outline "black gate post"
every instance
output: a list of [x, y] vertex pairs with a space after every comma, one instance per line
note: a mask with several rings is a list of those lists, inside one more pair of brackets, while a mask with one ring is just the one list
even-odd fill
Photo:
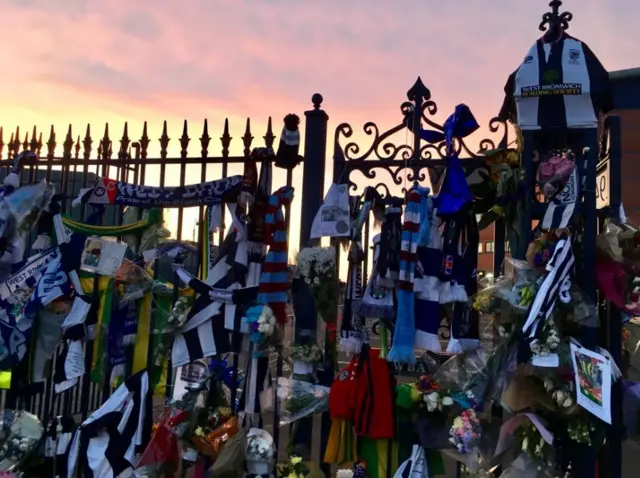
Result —
[[[309, 246], [319, 245], [319, 240], [310, 240], [311, 227], [315, 216], [322, 204], [324, 193], [324, 185], [326, 162], [327, 131], [328, 115], [321, 108], [323, 97], [317, 93], [312, 96], [313, 109], [305, 112], [306, 121], [305, 126], [303, 176], [301, 193], [297, 196], [301, 198], [300, 237], [299, 250]], [[307, 300], [297, 301], [300, 306], [295, 309], [295, 342], [300, 344], [317, 342], [318, 315], [312, 297], [307, 290], [298, 290], [296, 294], [303, 295]], [[313, 421], [313, 416], [299, 420], [296, 426], [295, 444], [303, 446], [311, 452]], [[328, 373], [333, 373], [333, 363], [330, 368], [325, 367]], [[306, 285], [301, 283], [300, 287], [306, 289]]]
[[[622, 198], [622, 169], [621, 120], [620, 116], [608, 116], [609, 132], [609, 162], [607, 166], [609, 177], [609, 205], [611, 218], [619, 218]], [[618, 478], [622, 477], [622, 439], [624, 432], [624, 428], [622, 420], [622, 405], [623, 385], [622, 378], [612, 384], [611, 400], [612, 423], [608, 430], [609, 468], [609, 477]], [[622, 339], [621, 335], [622, 325], [621, 311], [610, 303], [608, 304], [609, 338], [608, 350], [616, 363], [621, 368], [622, 356]]]

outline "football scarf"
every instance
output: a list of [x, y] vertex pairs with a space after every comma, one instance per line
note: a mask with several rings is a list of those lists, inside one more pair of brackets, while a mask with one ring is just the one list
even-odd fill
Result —
[[294, 188], [285, 185], [270, 196], [265, 217], [265, 243], [270, 247], [262, 267], [258, 295], [258, 301], [263, 305], [268, 305], [273, 312], [279, 324], [285, 324], [287, 320], [286, 304], [288, 299], [287, 294], [290, 286], [288, 276], [287, 264], [288, 260], [288, 246], [286, 232], [286, 225], [282, 208], [291, 203], [294, 193]]
[[366, 338], [364, 336], [363, 318], [359, 317], [354, 311], [362, 299], [362, 264], [364, 257], [364, 253], [360, 244], [353, 241], [348, 256], [348, 272], [344, 305], [343, 309], [342, 326], [340, 333], [339, 349], [350, 356], [355, 354], [360, 353], [363, 342]]
[[388, 207], [385, 212], [384, 218], [381, 229], [380, 246], [380, 250], [378, 264], [379, 285], [390, 288], [395, 288], [398, 281], [401, 258], [401, 244], [403, 232], [402, 215], [402, 207]]
[[415, 294], [415, 347], [422, 349], [437, 352], [441, 352], [441, 346], [438, 337], [438, 331], [440, 323], [440, 294], [441, 284], [438, 276], [442, 262], [442, 239], [439, 229], [439, 220], [436, 215], [437, 210], [432, 210], [431, 215], [429, 238], [427, 245], [418, 247], [417, 252], [418, 262], [416, 267]]
[[414, 281], [417, 258], [417, 249], [420, 236], [421, 208], [421, 201], [426, 199], [426, 188], [414, 187], [409, 191], [404, 213], [404, 222], [402, 228], [400, 259], [400, 268], [398, 277], [397, 314], [392, 346], [386, 359], [392, 362], [411, 364], [415, 363], [414, 345], [415, 335]]
[[509, 78], [505, 87], [506, 96], [500, 115], [503, 119], [511, 119], [523, 130], [539, 130], [545, 128], [596, 128], [600, 114], [609, 112], [612, 107], [611, 90], [608, 72], [587, 45], [563, 32], [558, 42], [546, 43], [541, 38], [528, 50], [523, 62]]
[[130, 184], [106, 178], [98, 178], [92, 188], [81, 189], [77, 198], [73, 202], [74, 206], [81, 204], [93, 204], [131, 206], [147, 209], [151, 208], [184, 207], [220, 204], [227, 195], [233, 198], [233, 193], [239, 193], [244, 177], [238, 175], [202, 183], [176, 187], [160, 187]]
[[568, 226], [574, 214], [580, 193], [580, 185], [578, 177], [578, 168], [575, 167], [563, 189], [552, 198], [548, 204], [541, 225], [543, 229], [562, 229]]
[[83, 296], [76, 295], [73, 301], [70, 312], [67, 315], [62, 325], [63, 337], [63, 350], [56, 360], [56, 370], [53, 378], [55, 392], [59, 393], [68, 389], [74, 386], [79, 382], [79, 378], [85, 374], [85, 368], [84, 341], [86, 337], [86, 332], [85, 321], [91, 308], [90, 302]]
[[361, 301], [354, 306], [354, 311], [357, 315], [368, 318], [391, 319], [395, 317], [396, 311], [394, 305], [394, 290], [380, 285], [380, 278], [378, 272], [378, 264], [380, 253], [380, 234], [373, 236], [373, 266], [371, 275], [369, 279], [365, 293]]
[[540, 331], [542, 326], [552, 313], [557, 300], [560, 298], [562, 302], [567, 302], [571, 300], [569, 293], [570, 285], [570, 276], [572, 272], [575, 261], [575, 257], [573, 253], [570, 238], [566, 237], [558, 241], [553, 254], [546, 266], [547, 274], [544, 279], [538, 290], [535, 298], [529, 310], [528, 316], [526, 321], [522, 328], [523, 334], [528, 334], [529, 338], [533, 338]]
[[152, 422], [152, 405], [147, 371], [142, 371], [128, 378], [109, 398], [103, 405], [81, 424], [74, 434], [69, 450], [67, 472], [66, 478], [72, 478], [79, 463], [83, 476], [88, 478], [128, 476], [132, 475], [137, 453], [142, 452], [149, 441]]
[[[479, 314], [468, 301], [455, 302], [453, 306], [453, 314], [451, 324], [450, 339], [447, 349], [447, 353], [461, 353], [468, 350], [476, 350], [479, 346]], [[478, 291], [477, 275], [479, 232], [475, 214], [471, 211], [466, 218], [466, 243], [460, 259], [460, 266], [457, 271], [459, 274], [456, 278], [458, 284], [462, 284], [468, 297], [474, 296]]]
[[54, 260], [60, 257], [59, 249], [54, 247], [33, 256], [29, 258], [25, 264], [16, 271], [10, 277], [0, 284], [0, 299], [5, 300], [18, 291], [32, 288], [42, 275], [47, 268], [48, 264]]
[[[105, 276], [101, 276], [97, 278], [90, 276], [81, 276], [80, 280], [85, 294], [89, 295], [97, 303], [95, 313], [95, 324], [88, 324], [88, 329], [89, 337], [94, 337], [94, 342], [91, 371], [90, 373], [91, 379], [94, 383], [103, 383], [106, 366], [107, 354], [106, 350], [107, 344], [109, 324], [111, 320], [113, 305], [113, 278]], [[94, 281], [98, 281], [97, 288], [94, 290]]]

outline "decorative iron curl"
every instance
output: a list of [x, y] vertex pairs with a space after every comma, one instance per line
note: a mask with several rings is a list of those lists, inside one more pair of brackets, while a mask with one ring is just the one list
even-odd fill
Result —
[[[368, 122], [364, 125], [363, 130], [367, 136], [373, 136], [373, 140], [370, 146], [364, 153], [360, 154], [361, 148], [356, 142], [349, 142], [342, 148], [344, 155], [344, 159], [348, 161], [360, 161], [365, 160], [373, 156], [379, 160], [397, 159], [404, 160], [410, 159], [414, 153], [412, 146], [405, 144], [398, 145], [386, 140], [406, 127], [403, 123], [392, 128], [381, 134], [377, 125], [373, 122]], [[339, 146], [341, 137], [350, 138], [353, 134], [353, 129], [349, 123], [342, 123], [336, 128], [335, 139], [335, 144]]]

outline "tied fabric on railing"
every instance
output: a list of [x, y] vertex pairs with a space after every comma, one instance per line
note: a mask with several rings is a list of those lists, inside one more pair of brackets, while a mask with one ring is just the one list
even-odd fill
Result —
[[176, 187], [160, 187], [130, 184], [106, 178], [98, 178], [93, 187], [81, 190], [78, 196], [73, 202], [74, 206], [85, 203], [90, 204], [111, 204], [123, 206], [133, 206], [142, 208], [177, 207], [184, 207], [219, 204], [228, 195], [238, 195], [244, 178], [238, 175], [202, 183]]
[[263, 305], [268, 305], [272, 310], [278, 322], [282, 324], [287, 322], [286, 304], [288, 299], [287, 294], [289, 283], [287, 266], [288, 258], [288, 247], [285, 218], [282, 208], [292, 202], [294, 194], [294, 188], [285, 185], [270, 196], [265, 216], [265, 244], [270, 248], [263, 264], [258, 293], [258, 301]]
[[420, 237], [421, 205], [426, 188], [415, 187], [409, 191], [402, 230], [400, 258], [400, 268], [398, 277], [397, 308], [397, 316], [392, 347], [386, 359], [391, 362], [414, 364], [416, 359], [414, 353], [415, 327], [414, 282], [417, 259], [417, 249]]
[[158, 209], [151, 209], [147, 218], [136, 221], [130, 224], [125, 224], [118, 226], [100, 226], [79, 221], [67, 216], [63, 216], [62, 219], [64, 226], [74, 232], [89, 236], [99, 236], [103, 237], [108, 236], [121, 236], [138, 232], [147, 228], [152, 225], [162, 223], [162, 211]]
[[469, 187], [453, 140], [465, 138], [479, 129], [479, 125], [468, 107], [464, 103], [455, 107], [454, 113], [450, 115], [443, 125], [443, 131], [422, 130], [416, 131], [419, 125], [414, 125], [411, 119], [412, 115], [407, 116], [407, 125], [415, 134], [419, 134], [421, 138], [430, 143], [439, 143], [445, 140], [447, 151], [447, 168], [443, 182], [435, 202], [436, 207], [440, 216], [447, 216], [455, 214], [474, 200]]

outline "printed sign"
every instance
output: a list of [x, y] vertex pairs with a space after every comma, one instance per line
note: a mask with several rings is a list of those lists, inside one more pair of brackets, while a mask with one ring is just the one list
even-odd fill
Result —
[[608, 206], [610, 201], [609, 192], [609, 170], [606, 165], [597, 172], [596, 181], [596, 207], [599, 209]]

